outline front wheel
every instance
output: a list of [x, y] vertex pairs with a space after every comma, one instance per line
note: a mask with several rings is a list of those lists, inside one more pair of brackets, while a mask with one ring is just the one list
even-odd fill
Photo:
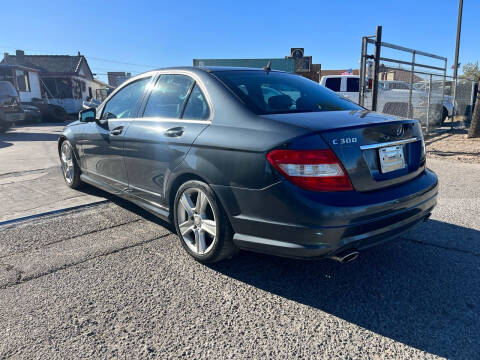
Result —
[[61, 145], [60, 152], [60, 156], [61, 166], [63, 177], [66, 183], [70, 188], [75, 189], [79, 188], [81, 185], [80, 174], [80, 170], [75, 158], [73, 151], [72, 146], [68, 140], [64, 140]]
[[233, 232], [228, 218], [224, 210], [221, 206], [212, 190], [207, 184], [200, 181], [188, 181], [179, 188], [176, 195], [174, 205], [174, 218], [176, 230], [179, 237], [184, 248], [192, 257], [201, 262], [207, 263], [216, 262], [233, 256], [237, 250], [232, 240]]

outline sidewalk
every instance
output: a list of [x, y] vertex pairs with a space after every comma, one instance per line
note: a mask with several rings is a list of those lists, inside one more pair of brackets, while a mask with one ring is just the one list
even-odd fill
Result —
[[0, 222], [43, 213], [105, 200], [101, 191], [96, 191], [93, 187], [85, 186], [85, 192], [70, 189], [64, 182], [59, 165], [41, 170], [36, 170], [0, 175]]
[[59, 165], [57, 146], [57, 139], [65, 124], [37, 124], [17, 127], [6, 133], [0, 135], [0, 222], [86, 204], [103, 200], [102, 191], [97, 191], [91, 187], [85, 187], [84, 192], [70, 189], [64, 182]]

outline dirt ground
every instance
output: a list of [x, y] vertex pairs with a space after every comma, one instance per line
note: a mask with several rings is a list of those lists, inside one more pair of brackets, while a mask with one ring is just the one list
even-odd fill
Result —
[[427, 149], [427, 157], [455, 161], [480, 164], [480, 138], [467, 138], [467, 130], [455, 130], [455, 133], [448, 132], [440, 133], [436, 133], [425, 136], [425, 140]]

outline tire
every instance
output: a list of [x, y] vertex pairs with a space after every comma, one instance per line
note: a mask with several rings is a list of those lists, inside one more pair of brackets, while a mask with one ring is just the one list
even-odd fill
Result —
[[382, 113], [407, 118], [409, 115], [408, 107], [408, 103], [396, 102], [387, 102], [384, 106]]
[[78, 189], [82, 184], [80, 177], [80, 169], [77, 163], [71, 144], [68, 140], [65, 140], [61, 143], [59, 156], [60, 156], [62, 174], [65, 182], [70, 188], [74, 189]]
[[0, 122], [0, 133], [3, 133], [9, 130], [13, 125], [11, 122]]
[[448, 111], [447, 109], [443, 107], [442, 112], [442, 116], [440, 120], [440, 123], [442, 126], [447, 119], [449, 114], [448, 115]]
[[181, 243], [185, 250], [196, 260], [203, 263], [211, 263], [220, 261], [233, 256], [238, 250], [233, 243], [233, 231], [227, 215], [211, 188], [205, 183], [200, 181], [192, 180], [181, 185], [177, 191], [174, 202], [174, 219], [175, 227]]
[[433, 109], [430, 124], [432, 126], [442, 126], [447, 119], [448, 117], [448, 110], [444, 107], [441, 105], [437, 105], [439, 106], [435, 106], [434, 111]]

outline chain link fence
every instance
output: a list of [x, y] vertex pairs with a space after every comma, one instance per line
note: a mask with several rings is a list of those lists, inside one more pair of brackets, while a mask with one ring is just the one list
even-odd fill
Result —
[[[379, 79], [377, 103], [377, 111], [398, 116], [413, 118], [420, 121], [425, 133], [452, 129], [467, 128], [470, 124], [472, 118], [475, 98], [478, 86], [475, 81], [467, 79], [458, 79], [456, 83], [452, 77], [426, 73], [414, 72], [399, 68], [383, 66], [384, 71], [379, 73]], [[414, 81], [410, 80], [412, 73]]]
[[[387, 43], [381, 42], [381, 28], [378, 40], [371, 37], [363, 37], [360, 83], [360, 104], [370, 109], [376, 105], [376, 111], [397, 116], [416, 119], [420, 121], [425, 133], [468, 127], [472, 119], [474, 103], [478, 85], [471, 79], [459, 78], [456, 82], [453, 77], [446, 75], [447, 65], [447, 58]], [[373, 44], [375, 48], [375, 55], [369, 55], [368, 44]], [[374, 92], [375, 82], [378, 87]]]

